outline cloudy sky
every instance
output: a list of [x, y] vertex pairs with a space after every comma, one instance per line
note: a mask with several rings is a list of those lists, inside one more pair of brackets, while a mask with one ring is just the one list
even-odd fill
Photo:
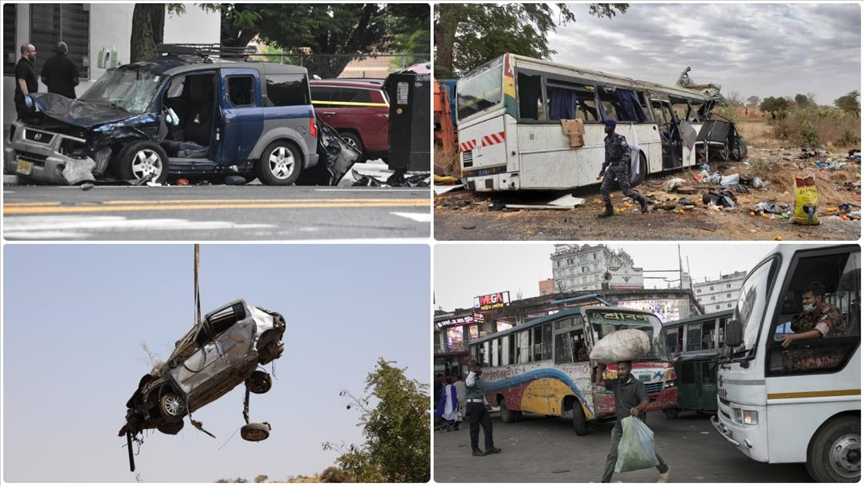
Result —
[[554, 61], [665, 84], [674, 84], [682, 70], [691, 66], [690, 77], [696, 82], [721, 84], [723, 94], [738, 92], [744, 100], [750, 96], [793, 96], [798, 93], [815, 93], [818, 104], [833, 105], [833, 100], [860, 87], [861, 7], [857, 4], [631, 4], [627, 12], [612, 19], [599, 19], [588, 15], [585, 5], [572, 4], [577, 21], [549, 34], [549, 47], [556, 51]]
[[[539, 296], [539, 281], [552, 277], [552, 263], [549, 256], [554, 252], [554, 244], [520, 244], [437, 244], [434, 250], [434, 273], [435, 307], [447, 310], [472, 307], [474, 296], [503, 291], [510, 291], [512, 300], [516, 298], [517, 291], [521, 290], [524, 298]], [[681, 258], [685, 271], [689, 267], [694, 282], [699, 282], [737, 271], [748, 271], [776, 247], [776, 243], [681, 243]], [[607, 245], [611, 250], [623, 249], [632, 256], [636, 265], [646, 270], [676, 270], [668, 273], [647, 273], [646, 276], [678, 280], [678, 245], [673, 243], [613, 243]], [[651, 288], [655, 287], [666, 288], [668, 284], [665, 280], [645, 279], [645, 287]]]

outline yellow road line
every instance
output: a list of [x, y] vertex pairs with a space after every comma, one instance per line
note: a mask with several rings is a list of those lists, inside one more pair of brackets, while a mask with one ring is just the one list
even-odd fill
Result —
[[821, 391], [801, 392], [779, 393], [768, 394], [768, 400], [778, 399], [801, 398], [829, 397], [834, 396], [842, 396], [861, 395], [861, 389], [849, 389], [847, 390], [831, 390]]
[[358, 208], [381, 207], [428, 207], [430, 202], [423, 200], [405, 200], [403, 201], [394, 201], [367, 203], [344, 203], [340, 202], [326, 203], [301, 203], [233, 204], [215, 204], [193, 205], [184, 204], [166, 205], [154, 205], [68, 206], [36, 207], [4, 207], [4, 215], [62, 214], [79, 213], [138, 211], [198, 210], [203, 209], [291, 209], [314, 208]]

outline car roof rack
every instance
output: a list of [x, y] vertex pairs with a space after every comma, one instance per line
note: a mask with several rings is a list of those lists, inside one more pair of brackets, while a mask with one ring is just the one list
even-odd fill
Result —
[[230, 59], [239, 59], [250, 60], [250, 56], [257, 54], [257, 51], [253, 50], [255, 46], [249, 47], [228, 47], [217, 44], [158, 44], [156, 50], [160, 53], [165, 54], [198, 56], [205, 59], [216, 57]]

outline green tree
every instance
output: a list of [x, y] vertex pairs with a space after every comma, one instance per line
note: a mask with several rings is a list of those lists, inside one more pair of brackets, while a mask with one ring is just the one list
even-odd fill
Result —
[[349, 482], [348, 477], [342, 470], [334, 466], [332, 466], [325, 469], [321, 472], [320, 477], [321, 482], [328, 483], [340, 483]]
[[377, 482], [424, 483], [430, 481], [430, 419], [428, 413], [429, 402], [428, 385], [407, 378], [403, 369], [394, 366], [392, 362], [379, 358], [375, 370], [367, 376], [364, 396], [357, 398], [346, 390], [340, 394], [349, 398], [348, 409], [357, 408], [361, 413], [359, 424], [363, 427], [364, 445], [336, 445], [330, 442], [323, 443], [324, 450], [335, 450], [341, 454], [336, 461], [340, 468], [355, 482]]
[[[560, 3], [552, 4], [511, 3], [507, 4], [460, 4], [442, 3], [436, 5], [434, 20], [435, 66], [436, 76], [446, 78], [471, 69], [506, 52], [546, 59], [555, 53], [548, 45], [547, 34], [559, 26], [577, 20], [569, 4]], [[625, 13], [629, 5], [625, 3], [587, 4], [591, 16], [613, 18], [617, 13]]]
[[761, 111], [770, 112], [775, 112], [788, 110], [789, 106], [789, 102], [786, 98], [780, 97], [766, 97], [761, 103], [759, 107]]
[[848, 113], [856, 115], [856, 116], [860, 114], [860, 93], [856, 90], [854, 90], [838, 98], [834, 102], [836, 107]]

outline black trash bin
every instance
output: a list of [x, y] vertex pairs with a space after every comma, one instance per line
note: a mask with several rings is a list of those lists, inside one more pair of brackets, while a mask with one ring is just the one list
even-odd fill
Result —
[[389, 130], [389, 154], [388, 165], [391, 170], [431, 171], [431, 115], [430, 111], [431, 99], [431, 74], [395, 73], [389, 76], [385, 82], [385, 88], [390, 99]]

